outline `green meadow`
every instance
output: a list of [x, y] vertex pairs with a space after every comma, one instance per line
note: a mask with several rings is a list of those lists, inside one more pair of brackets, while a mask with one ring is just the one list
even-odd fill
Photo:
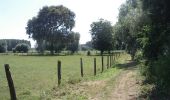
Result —
[[[107, 70], [107, 60], [105, 55], [104, 58], [104, 71], [105, 72], [101, 73], [101, 56], [92, 56], [80, 55], [58, 56], [21, 56], [10, 54], [6, 55], [0, 55], [0, 100], [6, 100], [10, 99], [10, 95], [7, 82], [4, 68], [4, 64], [9, 64], [11, 73], [13, 79], [17, 97], [20, 100], [40, 100], [45, 98], [49, 100], [54, 99], [60, 98], [63, 99], [62, 96], [66, 98], [67, 99], [68, 94], [61, 95], [57, 96], [54, 92], [59, 91], [57, 92], [62, 91], [66, 89], [65, 87], [83, 82], [85, 82], [97, 80], [102, 80], [110, 77], [117, 74], [121, 69], [116, 68], [113, 66]], [[62, 77], [61, 84], [59, 87], [57, 84], [57, 61], [60, 60], [61, 62], [61, 71]], [[84, 77], [82, 78], [80, 74], [80, 58], [84, 58], [83, 59]], [[116, 63], [120, 63], [125, 61], [129, 56], [125, 55], [124, 56], [119, 58], [120, 59], [114, 62]], [[94, 64], [94, 58], [96, 58], [97, 64], [97, 74], [95, 77], [93, 68]], [[86, 95], [82, 98], [87, 99]], [[80, 97], [77, 95], [73, 97]], [[69, 98], [73, 99], [72, 97]]]

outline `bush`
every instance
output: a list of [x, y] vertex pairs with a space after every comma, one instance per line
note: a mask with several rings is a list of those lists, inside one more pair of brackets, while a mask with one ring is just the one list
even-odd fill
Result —
[[170, 66], [170, 55], [168, 56], [164, 57], [166, 56], [158, 57], [160, 58], [156, 61], [150, 62], [145, 63], [145, 65], [143, 64], [141, 64], [141, 68], [140, 71], [142, 72], [142, 76], [143, 74], [146, 78], [145, 82], [146, 80], [149, 83], [154, 83], [156, 87], [155, 86], [156, 92], [157, 94], [155, 95], [159, 95], [158, 98], [161, 95], [165, 96], [163, 97], [168, 96], [166, 97], [170, 96], [170, 76], [169, 78], [170, 69], [169, 64]]
[[15, 51], [20, 52], [22, 52], [27, 53], [29, 49], [29, 46], [27, 44], [23, 43], [19, 44], [17, 44], [15, 48]]
[[91, 54], [91, 52], [89, 50], [87, 53], [87, 56], [90, 56]]
[[16, 52], [15, 48], [12, 48], [13, 53], [17, 53]]
[[165, 91], [161, 91], [165, 93], [169, 93], [168, 95], [170, 95], [170, 92], [169, 94], [170, 90], [170, 76], [169, 78], [170, 70], [170, 65], [169, 67], [170, 63], [170, 57], [161, 57], [158, 61], [154, 63], [155, 70], [153, 71], [156, 73], [154, 73], [156, 77], [157, 83], [155, 83], [159, 86], [157, 87], [163, 88], [161, 89]]
[[134, 60], [139, 61], [143, 60], [143, 55], [142, 51], [140, 51], [138, 50], [135, 55]]

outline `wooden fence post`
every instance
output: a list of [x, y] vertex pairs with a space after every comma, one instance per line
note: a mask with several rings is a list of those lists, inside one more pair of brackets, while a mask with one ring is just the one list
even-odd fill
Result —
[[80, 62], [81, 72], [81, 77], [83, 77], [83, 63], [82, 58], [80, 58]]
[[111, 54], [110, 57], [110, 68], [112, 65]]
[[104, 70], [104, 59], [102, 55], [102, 73]]
[[94, 75], [96, 75], [96, 58], [94, 58]]
[[109, 54], [107, 57], [107, 70], [109, 67]]
[[112, 55], [112, 66], [114, 62], [113, 57], [113, 53]]
[[17, 100], [16, 95], [16, 94], [13, 82], [10, 71], [9, 68], [10, 70], [9, 64], [5, 64], [4, 67], [5, 67], [6, 77], [7, 79], [10, 92], [11, 100]]
[[60, 85], [61, 81], [61, 61], [58, 61], [58, 85]]
[[113, 59], [115, 62], [115, 52], [113, 55]]

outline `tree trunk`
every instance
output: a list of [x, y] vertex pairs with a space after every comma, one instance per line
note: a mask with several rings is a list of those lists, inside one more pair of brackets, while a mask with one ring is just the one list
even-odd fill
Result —
[[131, 60], [133, 61], [135, 56], [136, 55], [131, 55]]
[[131, 60], [134, 60], [135, 58], [136, 50], [132, 50], [131, 55]]
[[50, 54], [53, 55], [54, 55], [54, 48], [53, 43], [51, 43]]
[[101, 50], [101, 54], [102, 56], [104, 51], [102, 50]]

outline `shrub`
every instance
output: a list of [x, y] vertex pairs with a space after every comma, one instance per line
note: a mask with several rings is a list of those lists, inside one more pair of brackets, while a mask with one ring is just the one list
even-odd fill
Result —
[[156, 61], [150, 62], [145, 62], [145, 66], [144, 64], [141, 64], [141, 69], [139, 70], [143, 73], [141, 74], [144, 75], [146, 79], [145, 81], [149, 82], [150, 83], [154, 83], [156, 87], [155, 86], [156, 92], [154, 93], [158, 93], [155, 95], [163, 95], [164, 97], [167, 96], [167, 97], [170, 96], [170, 76], [169, 78], [170, 69], [169, 64], [170, 66], [170, 55], [168, 56], [164, 56], [158, 57], [160, 58]]
[[170, 57], [166, 56], [168, 57], [161, 57], [158, 61], [154, 63], [155, 70], [153, 71], [156, 73], [154, 73], [156, 77], [157, 82], [156, 83], [158, 86], [159, 87], [164, 91], [161, 92], [168, 93], [167, 95], [170, 95], [170, 94], [169, 92], [170, 92], [170, 76], [169, 78], [170, 70], [170, 65], [169, 67], [170, 63]]
[[90, 50], [89, 52], [88, 50], [87, 55], [90, 56], [91, 54]]
[[12, 48], [13, 53], [17, 53], [16, 52], [15, 48]]
[[29, 46], [27, 44], [23, 43], [19, 44], [17, 44], [15, 48], [16, 51], [18, 52], [22, 52], [27, 53], [29, 49]]

